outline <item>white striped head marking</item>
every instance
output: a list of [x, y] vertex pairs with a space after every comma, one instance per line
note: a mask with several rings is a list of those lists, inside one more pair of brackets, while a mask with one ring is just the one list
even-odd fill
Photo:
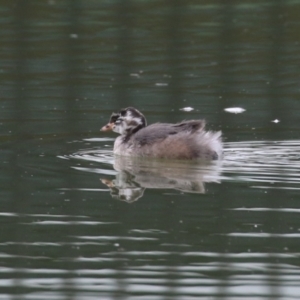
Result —
[[136, 109], [132, 107], [127, 107], [129, 108], [123, 109], [118, 113], [113, 113], [110, 119], [110, 123], [114, 123], [112, 130], [122, 135], [126, 135], [131, 134], [136, 132], [147, 125], [146, 120], [143, 114]]

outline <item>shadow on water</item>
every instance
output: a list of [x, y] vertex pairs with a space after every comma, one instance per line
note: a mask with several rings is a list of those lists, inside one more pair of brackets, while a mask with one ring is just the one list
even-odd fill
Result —
[[[288, 189], [299, 189], [298, 185], [300, 178], [300, 164], [299, 159], [300, 141], [268, 141], [262, 142], [254, 141], [225, 143], [224, 156], [222, 161], [215, 163], [200, 163], [181, 161], [172, 161], [122, 157], [114, 157], [111, 150], [93, 149], [82, 150], [60, 158], [85, 161], [86, 166], [72, 166], [78, 171], [101, 174], [100, 181], [109, 188], [112, 197], [129, 203], [137, 200], [143, 196], [145, 189], [169, 189], [189, 193], [206, 193], [205, 184], [227, 182], [246, 182], [251, 188]], [[111, 141], [109, 139], [89, 139], [95, 142]], [[89, 162], [100, 163], [89, 167]]]

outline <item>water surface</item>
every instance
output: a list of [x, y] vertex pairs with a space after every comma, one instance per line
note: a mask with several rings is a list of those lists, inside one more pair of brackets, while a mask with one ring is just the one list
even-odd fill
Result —
[[[299, 5], [297, 1], [274, 2], [267, 1], [230, 3], [186, 1], [169, 2], [149, 1], [50, 1], [4, 1], [0, 6], [1, 37], [0, 98], [0, 147], [1, 162], [0, 219], [1, 223], [0, 254], [0, 299], [199, 299], [298, 299], [300, 295], [299, 242], [300, 232], [299, 173], [299, 71]], [[206, 118], [209, 130], [222, 130], [224, 138], [224, 157], [221, 162], [212, 164], [122, 159], [113, 156], [112, 149], [115, 135], [99, 132], [112, 112], [128, 106], [135, 106], [145, 114], [149, 124], [156, 122], [176, 122], [186, 119]], [[239, 107], [246, 111], [239, 114], [227, 113], [224, 108]]]

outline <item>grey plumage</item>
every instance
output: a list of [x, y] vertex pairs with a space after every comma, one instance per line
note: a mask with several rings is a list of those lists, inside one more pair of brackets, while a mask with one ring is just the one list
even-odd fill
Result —
[[146, 121], [144, 116], [137, 110], [133, 108], [128, 108], [119, 112], [119, 120], [114, 116], [116, 126], [111, 129], [121, 134], [116, 140], [114, 146], [114, 153], [118, 155], [135, 156], [142, 156], [159, 158], [178, 159], [190, 159], [213, 160], [221, 158], [222, 152], [221, 132], [213, 132], [205, 130], [205, 120], [196, 120], [184, 121], [176, 124], [164, 123], [156, 123], [145, 127]]
[[171, 135], [176, 135], [180, 133], [180, 132], [184, 132], [189, 135], [195, 133], [200, 130], [202, 130], [205, 126], [205, 122], [202, 120], [193, 120], [189, 121], [185, 121], [180, 123], [175, 124], [165, 123], [156, 123], [143, 128], [137, 132], [135, 136], [135, 140], [142, 145], [154, 143], [159, 140], [164, 139]]

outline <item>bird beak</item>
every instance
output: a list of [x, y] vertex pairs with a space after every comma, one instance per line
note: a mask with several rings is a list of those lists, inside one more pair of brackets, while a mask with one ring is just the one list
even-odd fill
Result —
[[100, 179], [102, 183], [106, 185], [107, 187], [112, 188], [115, 186], [112, 180], [104, 179]]
[[104, 126], [99, 130], [103, 132], [109, 131], [112, 131], [114, 123], [108, 123], [108, 124]]

